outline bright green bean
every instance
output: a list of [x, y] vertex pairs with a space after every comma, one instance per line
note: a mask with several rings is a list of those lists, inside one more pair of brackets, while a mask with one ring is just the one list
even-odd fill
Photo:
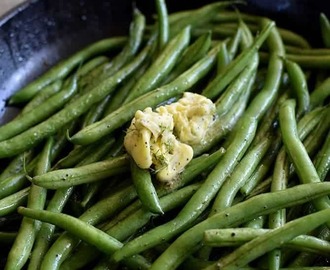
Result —
[[131, 159], [130, 162], [131, 176], [134, 187], [135, 186], [138, 196], [141, 201], [143, 206], [153, 213], [158, 214], [162, 214], [164, 213], [161, 207], [157, 193], [154, 185], [152, 181], [151, 172], [147, 169], [143, 169], [139, 168], [135, 161]]

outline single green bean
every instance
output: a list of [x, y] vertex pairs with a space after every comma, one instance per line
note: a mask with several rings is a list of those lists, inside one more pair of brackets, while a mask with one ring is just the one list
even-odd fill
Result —
[[38, 78], [30, 83], [26, 86], [17, 92], [10, 98], [9, 103], [12, 104], [24, 102], [31, 99], [37, 93], [46, 86], [53, 82], [53, 81], [61, 79], [65, 77], [76, 67], [84, 61], [93, 56], [101, 53], [113, 50], [122, 46], [127, 39], [124, 37], [115, 37], [98, 41], [90, 45], [75, 53], [67, 59], [61, 61], [54, 66]]
[[22, 206], [26, 203], [28, 195], [30, 190], [30, 186], [23, 188], [23, 189], [12, 194], [0, 200], [0, 217], [2, 217], [14, 212], [17, 208], [18, 206]]
[[330, 77], [326, 79], [319, 85], [313, 90], [310, 96], [310, 104], [311, 108], [316, 108], [314, 107], [322, 106], [324, 102], [330, 95]]
[[287, 70], [292, 89], [296, 97], [298, 107], [297, 108], [297, 114], [299, 117], [309, 110], [310, 104], [310, 99], [308, 87], [306, 77], [303, 71], [298, 64], [289, 60], [286, 60], [285, 63], [286, 70]]
[[139, 168], [135, 161], [131, 159], [130, 162], [130, 166], [132, 182], [136, 189], [138, 196], [141, 201], [143, 206], [153, 213], [158, 214], [162, 214], [164, 213], [161, 207], [157, 193], [154, 185], [152, 181], [151, 172], [147, 169], [143, 169]]
[[[239, 246], [260, 236], [271, 231], [271, 229], [263, 229], [241, 228], [234, 228], [230, 229], [220, 229], [206, 230], [204, 233], [203, 240], [205, 244], [213, 247], [234, 246]], [[307, 235], [299, 235], [283, 245], [286, 247], [301, 251], [306, 251], [320, 254], [325, 255], [329, 254], [330, 245], [327, 241], [319, 239], [318, 237]]]
[[204, 57], [189, 69], [172, 82], [143, 95], [132, 101], [122, 106], [105, 117], [101, 120], [83, 129], [71, 137], [71, 141], [76, 144], [89, 144], [114, 131], [132, 118], [137, 110], [146, 108], [147, 106], [153, 107], [164, 101], [181, 94], [192, 86], [198, 81], [206, 75], [215, 63], [216, 55], [219, 49], [218, 46], [212, 50]]
[[[265, 215], [280, 209], [301, 204], [330, 193], [330, 183], [312, 183], [310, 184], [303, 184], [281, 191], [271, 193], [261, 194], [237, 204], [231, 207], [226, 209], [219, 213], [214, 215], [199, 223], [179, 236], [156, 260], [150, 269], [175, 269], [179, 264], [185, 260], [197, 246], [201, 246], [204, 231], [210, 229], [234, 227], [245, 222], [261, 215]], [[113, 258], [116, 254], [114, 252]]]
[[82, 77], [85, 76], [100, 66], [109, 61], [109, 58], [106, 56], [100, 55], [102, 56], [97, 56], [89, 60], [88, 62], [84, 63], [78, 71], [77, 73], [78, 77]]
[[112, 253], [119, 248], [121, 248], [123, 244], [114, 238], [104, 232], [89, 224], [79, 219], [69, 215], [60, 213], [55, 213], [50, 211], [44, 210], [38, 210], [29, 208], [19, 207], [18, 212], [26, 217], [50, 223], [64, 229], [68, 232], [91, 244], [95, 246], [107, 254], [111, 254]]
[[[292, 161], [296, 172], [299, 178], [302, 183], [314, 183], [321, 182], [318, 174], [312, 161], [309, 156], [308, 152], [299, 138], [297, 130], [296, 122], [294, 114], [295, 112], [295, 100], [288, 100], [284, 102], [280, 109], [279, 119], [283, 140], [286, 150]], [[321, 210], [325, 209], [330, 207], [330, 202], [328, 197], [319, 198], [313, 202], [316, 209]]]
[[314, 163], [318, 173], [320, 180], [323, 181], [325, 180], [328, 173], [330, 169], [330, 138], [329, 134], [328, 134], [324, 143], [322, 147], [316, 157]]
[[55, 189], [68, 187], [101, 180], [120, 173], [127, 171], [127, 166], [129, 162], [127, 155], [122, 155], [122, 156], [115, 158], [104, 160], [81, 166], [73, 168], [55, 170], [39, 175], [34, 176], [31, 180], [33, 184], [46, 188], [51, 189]]
[[167, 8], [166, 4], [164, 0], [157, 0], [155, 1], [157, 13], [158, 36], [158, 50], [161, 51], [167, 43], [169, 38], [169, 26]]
[[227, 67], [231, 60], [231, 57], [229, 53], [227, 48], [227, 44], [223, 42], [221, 44], [221, 48], [218, 55], [217, 60], [217, 74], [224, 72], [225, 68]]
[[69, 104], [64, 108], [43, 122], [10, 139], [0, 142], [0, 156], [1, 158], [15, 155], [31, 148], [35, 146], [45, 138], [55, 133], [60, 128], [77, 118], [84, 113], [94, 104], [100, 101], [114, 90], [118, 83], [126, 78], [141, 66], [148, 54], [150, 48], [147, 46], [134, 60], [121, 69], [114, 75], [103, 81], [97, 86], [90, 91], [79, 97]]
[[319, 17], [319, 21], [321, 33], [322, 40], [324, 45], [326, 48], [330, 48], [330, 23], [326, 14], [321, 12]]

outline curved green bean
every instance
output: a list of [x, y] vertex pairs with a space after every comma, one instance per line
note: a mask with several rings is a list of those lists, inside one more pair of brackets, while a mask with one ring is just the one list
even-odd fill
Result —
[[23, 189], [12, 194], [0, 200], [0, 217], [2, 217], [14, 212], [15, 210], [16, 212], [17, 207], [20, 206], [24, 205], [26, 203], [28, 195], [30, 190], [30, 186], [23, 188]]

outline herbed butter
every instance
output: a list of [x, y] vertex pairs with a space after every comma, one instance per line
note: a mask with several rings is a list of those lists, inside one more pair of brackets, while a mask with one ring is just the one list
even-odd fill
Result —
[[158, 180], [164, 182], [172, 182], [190, 161], [193, 157], [193, 146], [203, 144], [205, 136], [215, 119], [216, 109], [214, 103], [209, 99], [201, 95], [189, 92], [185, 92], [182, 98], [175, 102], [168, 105], [160, 106], [154, 111], [149, 107], [142, 111], [138, 110], [131, 122], [124, 139], [124, 145], [127, 151], [132, 157], [138, 166], [144, 169], [151, 169], [155, 171]]

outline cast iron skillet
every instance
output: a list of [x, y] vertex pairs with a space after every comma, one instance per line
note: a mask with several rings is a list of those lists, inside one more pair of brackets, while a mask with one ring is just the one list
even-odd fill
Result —
[[[18, 109], [6, 107], [6, 101], [12, 93], [43, 72], [56, 62], [88, 44], [96, 40], [106, 37], [126, 34], [131, 17], [133, 0], [95, 0], [91, 1], [85, 0], [61, 0], [57, 1], [47, 0], [28, 0], [27, 2], [5, 16], [0, 21], [0, 125], [14, 116]], [[314, 41], [319, 39], [318, 18], [320, 10], [329, 15], [330, 10], [326, 5], [326, 1], [320, 0], [279, 0], [275, 1], [261, 0], [247, 0], [247, 5], [241, 7], [253, 13], [269, 16], [277, 20], [279, 24], [297, 31], [303, 34]], [[167, 0], [169, 12], [187, 8], [196, 8], [211, 1], [204, 0], [194, 1], [184, 0]], [[134, 2], [150, 19], [154, 9], [153, 0], [138, 0]]]

